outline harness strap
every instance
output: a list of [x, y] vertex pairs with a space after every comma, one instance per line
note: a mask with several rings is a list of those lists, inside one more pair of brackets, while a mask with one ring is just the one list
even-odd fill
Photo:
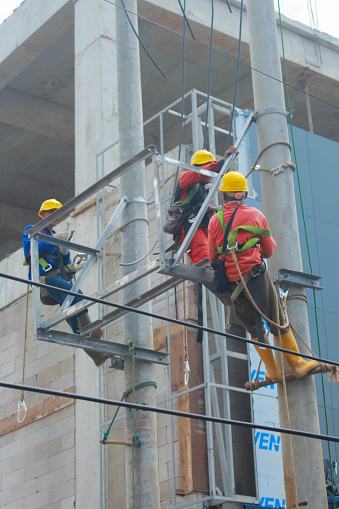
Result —
[[175, 202], [174, 205], [185, 205], [191, 202], [194, 197], [197, 193], [199, 189], [199, 183], [195, 183], [197, 184], [193, 185], [189, 192], [184, 200], [180, 200]]

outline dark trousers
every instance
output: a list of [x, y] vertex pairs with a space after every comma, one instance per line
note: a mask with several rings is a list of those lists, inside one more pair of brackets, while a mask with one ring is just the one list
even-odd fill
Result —
[[[281, 304], [269, 274], [266, 269], [265, 272], [255, 277], [259, 286], [260, 306], [260, 310], [270, 319], [279, 324], [284, 324], [286, 321], [285, 315]], [[251, 302], [243, 290], [235, 301], [234, 304], [236, 315], [244, 327], [250, 334], [252, 338], [258, 336], [255, 324], [254, 312], [254, 308]], [[278, 328], [268, 323], [269, 330], [274, 336], [278, 336]], [[252, 290], [253, 278], [246, 284], [252, 296]], [[237, 282], [230, 282], [231, 292], [233, 292], [237, 285]], [[279, 331], [283, 334], [289, 331], [289, 327]], [[277, 301], [278, 299], [279, 320], [277, 316]]]
[[[73, 285], [71, 280], [67, 281], [62, 278], [58, 275], [53, 275], [47, 278], [46, 284], [56, 287], [71, 291]], [[47, 293], [57, 302], [62, 305], [67, 296], [67, 294], [59, 292], [55, 290], [47, 288]], [[73, 316], [68, 319], [67, 318], [67, 322], [75, 334], [79, 330], [77, 319], [77, 317], [89, 311], [85, 310]], [[83, 299], [74, 296], [72, 304], [76, 304]], [[83, 293], [79, 289], [78, 293]]]

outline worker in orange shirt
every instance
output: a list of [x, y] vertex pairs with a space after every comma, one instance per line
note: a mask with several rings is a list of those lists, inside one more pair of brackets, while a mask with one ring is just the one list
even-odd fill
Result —
[[[181, 243], [182, 243], [188, 231], [208, 193], [206, 186], [212, 179], [209, 177], [190, 170], [185, 170], [181, 175], [174, 194], [174, 204], [182, 204], [190, 210], [191, 214], [185, 222], [182, 228], [181, 237]], [[210, 215], [207, 211], [201, 222], [191, 241], [189, 250], [186, 252], [194, 264], [208, 257], [207, 240], [207, 231]], [[225, 153], [225, 159], [217, 161], [212, 153], [206, 150], [200, 150], [194, 153], [190, 160], [190, 164], [216, 173], [219, 173], [226, 159], [233, 153], [237, 153], [237, 149], [232, 146]]]
[[[248, 186], [245, 178], [240, 172], [230, 171], [222, 178], [219, 190], [223, 192], [224, 204], [223, 209], [211, 218], [208, 228], [208, 252], [211, 263], [224, 256], [226, 273], [231, 292], [235, 291], [240, 281], [239, 274], [229, 249], [226, 250], [225, 255], [221, 255], [224, 238], [227, 223], [232, 220], [228, 241], [232, 246], [231, 238], [236, 241], [236, 253], [238, 264], [252, 297], [257, 296], [254, 300], [265, 316], [273, 322], [281, 324], [285, 322], [284, 314], [280, 301], [278, 301], [279, 319], [277, 315], [277, 294], [262, 258], [270, 258], [276, 249], [276, 243], [270, 232], [266, 218], [258, 209], [245, 206], [244, 201], [247, 196]], [[262, 319], [242, 288], [234, 303], [235, 311], [237, 316], [253, 340], [258, 341], [261, 337], [261, 344], [270, 343], [264, 331]], [[281, 378], [281, 372], [279, 366], [274, 357], [273, 351], [262, 346], [255, 347], [266, 367], [266, 378], [276, 381]], [[305, 375], [311, 370], [318, 366], [318, 361], [306, 361], [301, 357], [290, 354], [283, 354], [291, 368], [296, 379]], [[290, 327], [286, 327], [280, 331], [282, 347], [295, 352], [300, 352]], [[269, 322], [268, 327], [278, 343], [278, 328]]]

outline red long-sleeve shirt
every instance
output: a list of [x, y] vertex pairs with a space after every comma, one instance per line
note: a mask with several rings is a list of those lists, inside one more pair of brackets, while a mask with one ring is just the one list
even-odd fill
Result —
[[[210, 177], [206, 176], [190, 170], [185, 170], [180, 177], [179, 182], [179, 186], [182, 191], [181, 195], [180, 200], [184, 200], [187, 195], [188, 189], [193, 186], [197, 183], [201, 183], [204, 184], [210, 182]], [[216, 161], [211, 162], [206, 164], [200, 167], [201, 168], [206, 169], [210, 171], [218, 173], [221, 167], [220, 162]], [[225, 161], [221, 160], [221, 164]]]
[[[247, 274], [252, 267], [262, 262], [262, 258], [269, 258], [274, 252], [276, 248], [276, 243], [274, 237], [264, 237], [259, 235], [255, 235], [245, 230], [239, 230], [237, 240], [240, 245], [244, 244], [250, 239], [257, 236], [261, 242], [257, 246], [236, 254], [240, 269], [243, 275]], [[235, 228], [241, 226], [253, 226], [266, 229], [270, 229], [264, 215], [258, 209], [242, 204], [236, 213], [231, 228], [231, 232]], [[209, 221], [208, 232], [208, 247], [209, 259], [212, 262], [218, 259], [220, 255], [217, 250], [217, 246], [223, 246], [224, 234], [220, 222], [216, 214]], [[229, 281], [236, 281], [240, 279], [239, 275], [231, 254], [225, 256], [225, 264], [227, 276]], [[233, 202], [227, 202], [223, 208], [223, 214], [224, 222], [227, 224], [233, 212], [237, 205]]]

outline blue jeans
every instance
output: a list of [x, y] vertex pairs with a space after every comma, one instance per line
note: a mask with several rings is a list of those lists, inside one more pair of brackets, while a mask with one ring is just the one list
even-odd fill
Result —
[[[73, 286], [72, 281], [67, 281], [63, 279], [58, 275], [54, 275], [47, 278], [46, 284], [56, 287], [71, 291]], [[56, 291], [48, 288], [47, 291], [48, 295], [52, 297], [55, 301], [62, 305], [67, 296], [67, 294]], [[79, 328], [78, 327], [77, 317], [83, 314], [88, 313], [87, 309], [67, 319], [67, 322], [70, 326], [73, 332], [77, 333]], [[82, 300], [80, 297], [74, 297], [72, 304], [76, 304]], [[80, 289], [78, 293], [82, 293]]]

